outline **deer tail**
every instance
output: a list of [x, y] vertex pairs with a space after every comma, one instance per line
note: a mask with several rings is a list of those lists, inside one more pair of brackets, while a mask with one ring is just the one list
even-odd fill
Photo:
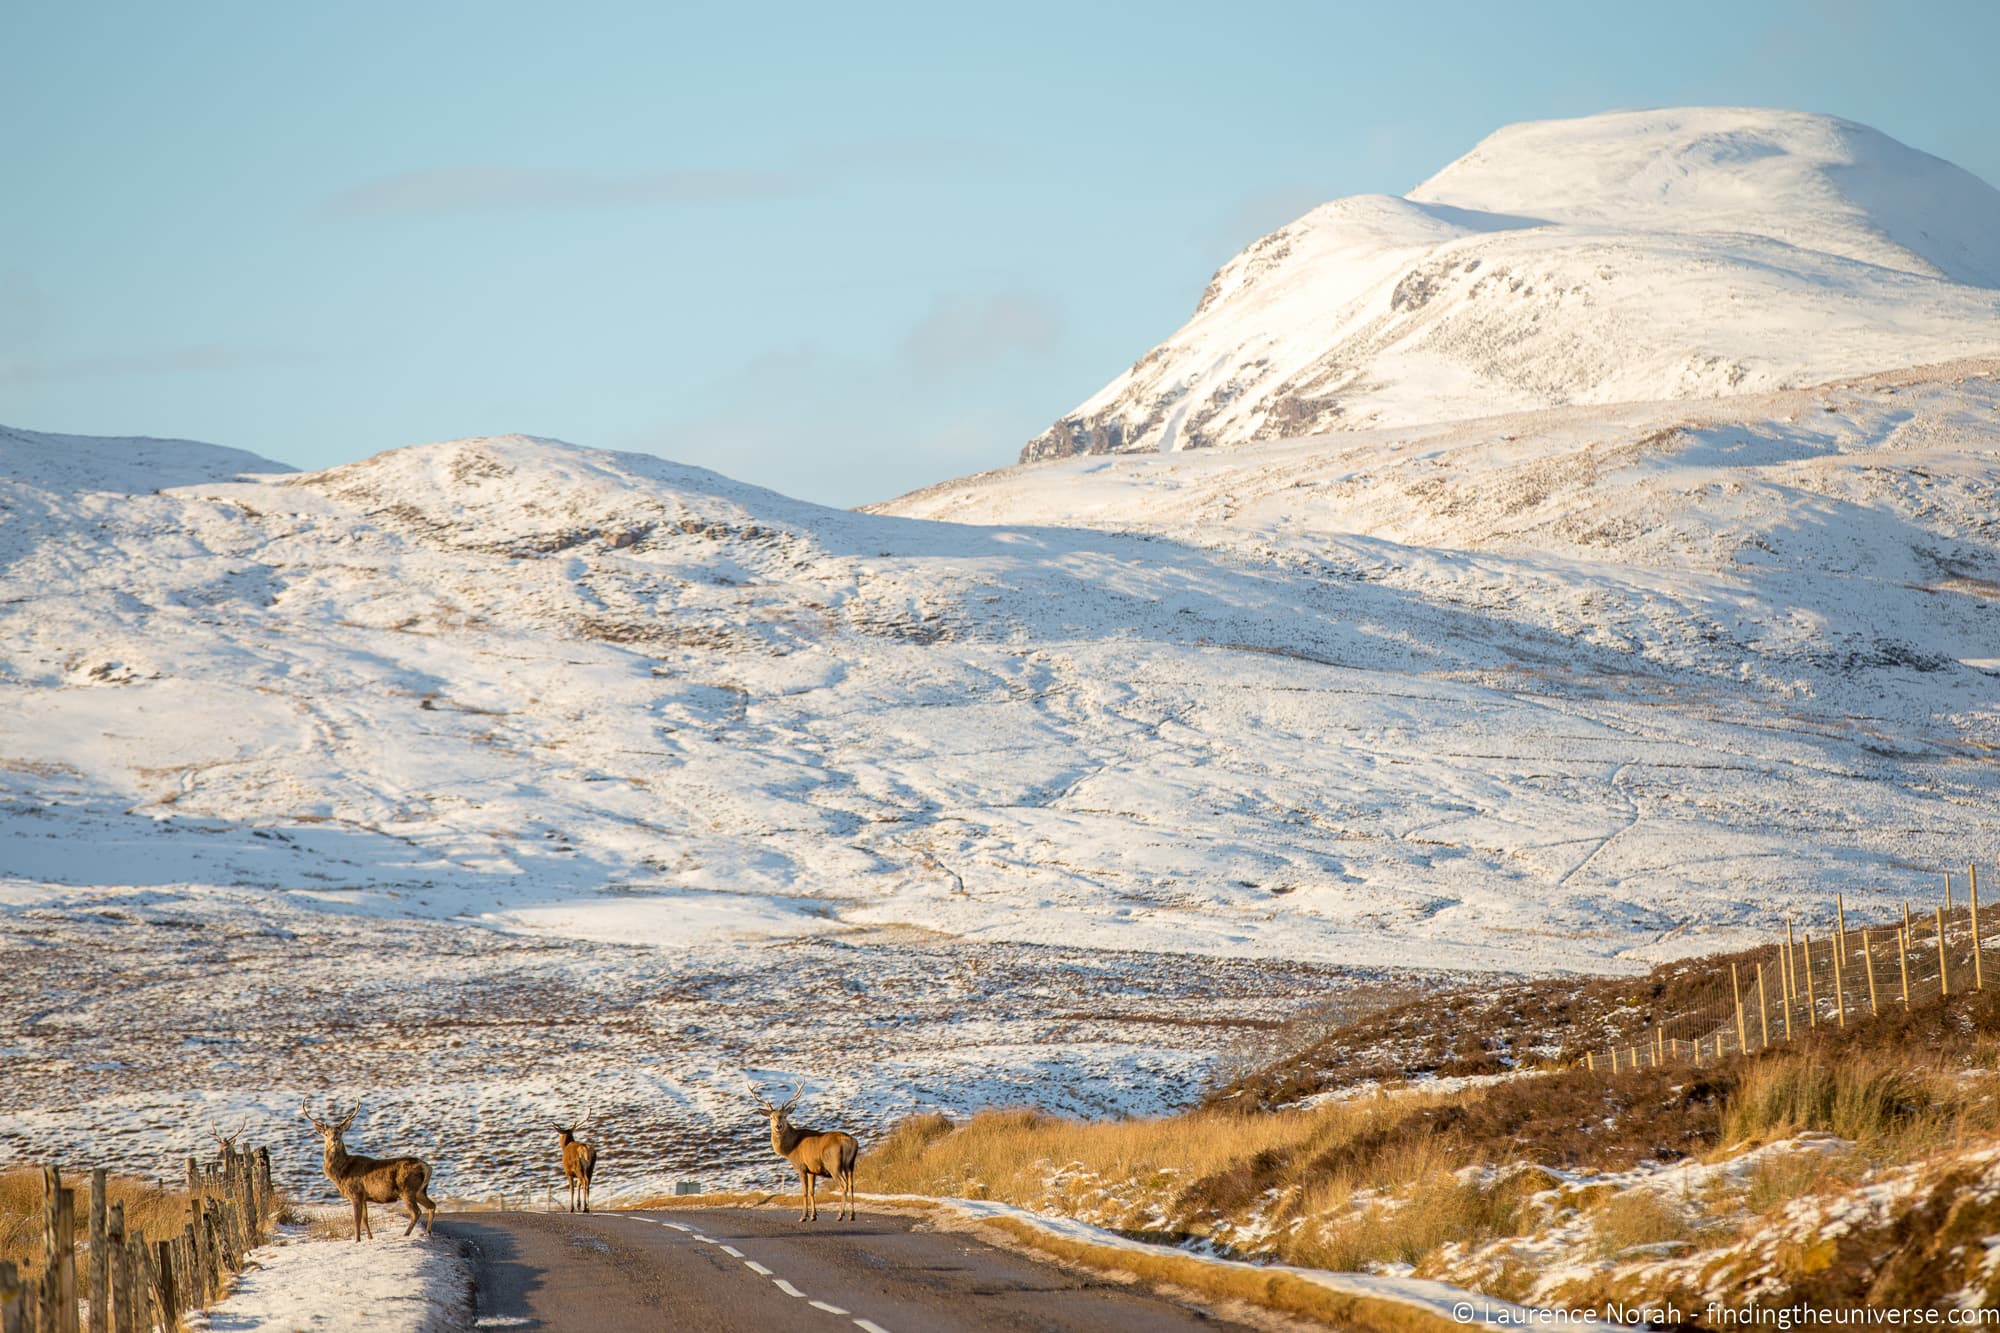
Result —
[[839, 1160], [839, 1165], [842, 1172], [851, 1174], [854, 1169], [859, 1150], [858, 1141], [849, 1135], [840, 1145]]

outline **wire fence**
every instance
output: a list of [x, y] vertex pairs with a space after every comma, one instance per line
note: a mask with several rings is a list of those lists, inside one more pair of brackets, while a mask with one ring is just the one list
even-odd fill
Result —
[[1583, 1062], [1590, 1068], [1618, 1072], [1675, 1063], [1704, 1063], [1756, 1052], [1823, 1027], [1836, 1028], [1951, 994], [1984, 990], [1985, 951], [1993, 946], [1996, 923], [1980, 916], [1976, 866], [1968, 866], [1964, 898], [1954, 903], [1951, 876], [1944, 875], [1944, 899], [1926, 914], [1905, 903], [1901, 919], [1852, 925], [1837, 894], [1834, 929], [1817, 937], [1787, 925], [1785, 938], [1739, 955], [1721, 966], [1689, 1005], [1654, 1027], [1651, 1040], [1587, 1051]]

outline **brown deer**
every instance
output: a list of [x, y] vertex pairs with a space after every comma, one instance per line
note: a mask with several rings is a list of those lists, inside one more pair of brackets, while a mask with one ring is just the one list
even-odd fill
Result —
[[236, 1132], [225, 1135], [213, 1121], [209, 1127], [211, 1136], [217, 1144], [217, 1163], [226, 1162], [231, 1152], [235, 1150], [235, 1143], [247, 1129], [247, 1118]]
[[568, 1211], [576, 1213], [579, 1191], [581, 1195], [583, 1213], [590, 1213], [589, 1194], [597, 1154], [594, 1146], [576, 1140], [576, 1131], [588, 1125], [592, 1119], [588, 1105], [584, 1119], [567, 1127], [559, 1125], [552, 1126], [558, 1133], [562, 1167], [569, 1189]]
[[425, 1191], [432, 1171], [427, 1163], [415, 1157], [375, 1158], [348, 1154], [341, 1138], [358, 1114], [359, 1104], [337, 1121], [323, 1122], [312, 1115], [308, 1106], [301, 1111], [322, 1137], [324, 1145], [324, 1174], [354, 1206], [355, 1240], [360, 1242], [364, 1227], [372, 1240], [372, 1226], [367, 1217], [368, 1204], [401, 1201], [411, 1216], [405, 1235], [411, 1235], [423, 1212], [427, 1237], [431, 1234], [437, 1207]]
[[823, 1132], [797, 1127], [789, 1122], [789, 1111], [798, 1103], [803, 1089], [801, 1084], [784, 1104], [775, 1107], [758, 1095], [755, 1100], [770, 1119], [772, 1149], [791, 1163], [799, 1173], [802, 1182], [803, 1206], [801, 1221], [817, 1220], [816, 1179], [823, 1177], [833, 1180], [844, 1202], [836, 1220], [854, 1220], [853, 1191], [858, 1142], [852, 1135], [838, 1131]]

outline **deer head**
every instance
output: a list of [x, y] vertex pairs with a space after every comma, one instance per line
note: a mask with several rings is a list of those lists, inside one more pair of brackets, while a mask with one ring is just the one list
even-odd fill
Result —
[[218, 1126], [211, 1122], [209, 1127], [210, 1133], [217, 1146], [217, 1159], [225, 1159], [235, 1148], [236, 1141], [247, 1129], [247, 1118], [235, 1132], [226, 1135], [221, 1132]]
[[[345, 1152], [340, 1138], [350, 1126], [358, 1114], [359, 1102], [345, 1116], [335, 1120], [322, 1121], [312, 1114], [308, 1105], [302, 1105], [302, 1114], [322, 1137], [326, 1153], [330, 1156]], [[337, 1113], [330, 1110], [330, 1117]]]
[[798, 1103], [802, 1095], [803, 1087], [802, 1083], [795, 1088], [795, 1093], [783, 1103], [775, 1106], [758, 1094], [752, 1094], [762, 1111], [770, 1116], [774, 1132], [787, 1125], [789, 1113]]
[[593, 1116], [592, 1103], [587, 1102], [586, 1113], [582, 1120], [565, 1125], [551, 1123], [551, 1127], [558, 1133], [560, 1143], [567, 1144], [574, 1141], [578, 1132], [590, 1124]]

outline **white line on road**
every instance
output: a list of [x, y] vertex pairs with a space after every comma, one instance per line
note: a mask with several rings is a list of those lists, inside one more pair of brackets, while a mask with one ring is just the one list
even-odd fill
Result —
[[726, 1245], [720, 1245], [722, 1252], [734, 1258], [741, 1259], [746, 1258], [743, 1253], [732, 1246]]
[[773, 1278], [773, 1284], [786, 1294], [795, 1298], [804, 1298], [804, 1293], [784, 1279]]
[[863, 1330], [863, 1333], [889, 1333], [886, 1329], [865, 1318], [856, 1318], [854, 1322], [856, 1326]]
[[770, 1277], [773, 1275], [771, 1270], [754, 1261], [749, 1260], [745, 1260], [745, 1266], [751, 1270], [763, 1276]]
[[847, 1310], [819, 1300], [812, 1300], [807, 1302], [813, 1307], [835, 1315], [846, 1315], [851, 1313]]
[[693, 1229], [681, 1224], [669, 1221], [662, 1221], [660, 1225], [685, 1233], [690, 1233]]
[[720, 1242], [703, 1234], [697, 1232], [692, 1234], [691, 1238], [697, 1242], [719, 1246]]

